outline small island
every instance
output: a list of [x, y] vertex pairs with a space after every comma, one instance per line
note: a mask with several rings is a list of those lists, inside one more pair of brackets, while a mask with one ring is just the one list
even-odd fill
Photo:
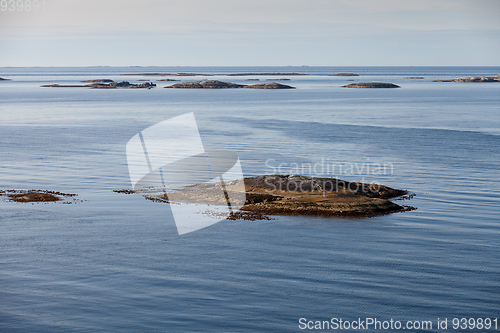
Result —
[[8, 79], [0, 77], [0, 81], [9, 81], [12, 79]]
[[278, 83], [274, 82], [270, 82], [266, 83], [262, 83], [251, 85], [244, 86], [244, 88], [257, 89], [296, 89], [295, 87]]
[[292, 79], [286, 78], [279, 78], [275, 79], [267, 79], [267, 81], [289, 81]]
[[126, 76], [213, 76], [213, 74], [193, 73], [127, 73], [125, 74], [121, 74], [119, 75]]
[[413, 76], [411, 77], [405, 77], [405, 79], [424, 79], [424, 77]]
[[[227, 197], [237, 197], [243, 187], [245, 189], [246, 199], [244, 204], [240, 211], [231, 215], [228, 219], [243, 219], [247, 220], [264, 219], [269, 219], [268, 215], [285, 215], [335, 217], [371, 217], [376, 215], [415, 210], [415, 206], [399, 205], [389, 200], [397, 198], [402, 200], [411, 199], [414, 195], [408, 195], [407, 191], [374, 184], [343, 181], [335, 178], [324, 178], [295, 175], [264, 175], [256, 177], [252, 177], [220, 183], [207, 183], [194, 185], [168, 194], [150, 195], [143, 191], [137, 192], [130, 190], [114, 190], [114, 192], [128, 194], [141, 194], [148, 200], [160, 203], [192, 203], [214, 205], [226, 205]], [[222, 189], [228, 193], [226, 198], [218, 194]]]
[[338, 73], [336, 74], [331, 74], [328, 76], [344, 76], [342, 77], [349, 76], [359, 76], [358, 74], [352, 73]]
[[179, 81], [181, 80], [174, 79], [170, 79], [166, 78], [168, 79], [160, 79], [156, 81]]
[[294, 76], [307, 75], [309, 74], [301, 73], [296, 73], [292, 72], [288, 73], [280, 73], [277, 72], [273, 73], [241, 73], [227, 74], [227, 76]]
[[266, 89], [295, 89], [295, 87], [290, 86], [281, 84], [274, 82], [263, 83], [251, 85], [244, 85], [232, 83], [224, 82], [216, 80], [203, 80], [201, 81], [191, 82], [187, 82], [179, 83], [163, 87], [166, 88], [189, 89], [215, 89], [238, 88]]
[[485, 82], [500, 82], [500, 75], [495, 75], [491, 76], [475, 76], [463, 77], [455, 79], [447, 80], [434, 80], [431, 82], [472, 82], [476, 83]]
[[400, 86], [393, 84], [389, 83], [375, 82], [372, 82], [368, 83], [357, 83], [349, 84], [341, 87], [352, 88], [400, 88]]
[[77, 194], [62, 193], [62, 192], [43, 190], [4, 190], [0, 192], [0, 199], [10, 202], [23, 203], [40, 203], [59, 202], [67, 204], [82, 202], [82, 201], [75, 198]]
[[87, 80], [81, 81], [79, 82], [88, 83], [110, 83], [114, 82], [113, 80], [109, 79], [94, 79], [92, 80]]
[[83, 88], [104, 89], [128, 88], [143, 88], [150, 89], [156, 87], [156, 84], [150, 82], [146, 82], [141, 84], [132, 84], [127, 81], [120, 82], [112, 82], [108, 84], [104, 83], [94, 83], [86, 85], [61, 85], [57, 84], [43, 85], [41, 87], [70, 88], [74, 87]]
[[164, 88], [171, 88], [192, 89], [214, 89], [237, 88], [242, 88], [246, 86], [242, 85], [231, 83], [214, 80], [201, 80], [203, 81], [190, 82], [186, 82], [174, 84], [169, 86], [165, 86]]

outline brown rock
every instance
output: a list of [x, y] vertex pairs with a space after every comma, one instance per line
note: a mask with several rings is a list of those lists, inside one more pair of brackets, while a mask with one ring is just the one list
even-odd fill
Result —
[[359, 76], [358, 74], [350, 73], [339, 73], [335, 74], [331, 74], [328, 76]]
[[372, 82], [368, 83], [355, 83], [343, 86], [343, 87], [352, 88], [400, 88], [400, 86], [393, 84], [389, 83], [375, 82]]
[[246, 86], [244, 86], [244, 88], [261, 89], [295, 89], [295, 87], [274, 82], [269, 82], [267, 83], [262, 83]]
[[179, 83], [164, 87], [165, 88], [171, 88], [194, 89], [215, 89], [236, 88], [242, 88], [246, 86], [242, 85], [231, 83], [214, 80], [202, 80], [204, 81], [188, 82]]

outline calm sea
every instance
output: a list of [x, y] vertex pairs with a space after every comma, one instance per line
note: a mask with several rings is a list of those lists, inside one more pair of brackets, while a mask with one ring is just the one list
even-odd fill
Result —
[[[0, 189], [42, 189], [79, 194], [82, 204], [21, 204], [0, 202], [0, 332], [300, 332], [300, 321], [331, 321], [332, 317], [352, 322], [369, 318], [385, 321], [432, 321], [433, 326], [419, 331], [440, 332], [436, 320], [448, 318], [448, 331], [466, 331], [470, 328], [453, 330], [452, 318], [500, 318], [500, 83], [435, 83], [430, 81], [473, 75], [500, 75], [500, 67], [160, 67], [140, 68], [93, 67], [87, 68], [0, 68], [0, 76], [13, 81], [0, 81]], [[139, 196], [113, 193], [113, 189], [131, 188], [125, 150], [126, 142], [140, 131], [158, 122], [193, 111], [206, 149], [228, 149], [238, 152], [245, 177], [278, 172], [337, 177], [347, 180], [376, 182], [417, 194], [409, 203], [419, 210], [371, 218], [339, 219], [304, 217], [278, 217], [270, 221], [225, 221], [179, 237], [168, 205], [150, 202]], [[41, 88], [42, 83], [77, 84], [80, 80], [104, 78], [137, 83], [139, 79], [157, 80], [161, 77], [124, 76], [120, 73], [183, 72], [222, 74], [248, 72], [299, 72], [311, 75], [286, 77], [295, 90], [224, 89], [218, 90], [160, 89], [172, 82], [157, 82], [157, 89], [94, 90], [85, 88]], [[340, 87], [348, 83], [374, 81], [398, 84], [402, 89], [349, 89]], [[215, 76], [210, 78], [247, 85], [246, 77]], [[352, 71], [360, 77], [332, 77], [327, 74]], [[181, 81], [195, 81], [202, 77], [181, 77]], [[424, 76], [422, 80], [408, 80], [406, 76]], [[260, 76], [261, 82], [274, 77]]]

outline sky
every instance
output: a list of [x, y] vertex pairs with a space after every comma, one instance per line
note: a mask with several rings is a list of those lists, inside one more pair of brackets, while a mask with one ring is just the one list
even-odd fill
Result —
[[[11, 6], [12, 1], [2, 1], [0, 13], [0, 66], [313, 66], [500, 66], [500, 0], [211, 0], [38, 0], [39, 10]], [[36, 1], [22, 0], [15, 3], [32, 4]]]

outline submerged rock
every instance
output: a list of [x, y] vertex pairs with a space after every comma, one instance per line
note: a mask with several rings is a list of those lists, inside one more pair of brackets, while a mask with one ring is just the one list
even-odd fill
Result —
[[352, 88], [400, 88], [400, 86], [393, 84], [389, 83], [375, 82], [372, 82], [368, 83], [355, 83], [343, 86], [343, 87]]

